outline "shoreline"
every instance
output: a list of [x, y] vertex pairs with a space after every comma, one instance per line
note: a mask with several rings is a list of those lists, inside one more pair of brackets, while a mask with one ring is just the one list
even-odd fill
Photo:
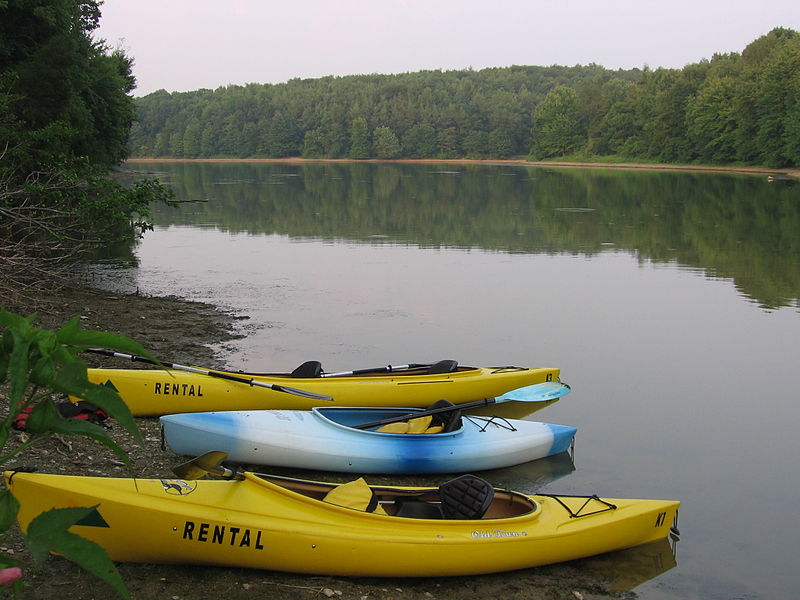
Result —
[[557, 168], [609, 169], [714, 173], [724, 173], [750, 175], [763, 175], [800, 181], [800, 168], [775, 169], [764, 167], [735, 166], [693, 165], [658, 163], [602, 163], [571, 161], [560, 162], [540, 161], [529, 161], [521, 159], [354, 159], [339, 158], [317, 159], [296, 157], [280, 158], [159, 158], [136, 157], [127, 159], [124, 163], [151, 162], [188, 162], [233, 163], [242, 162], [298, 164], [311, 163], [354, 163], [379, 164], [466, 164], [508, 166], [519, 166]]

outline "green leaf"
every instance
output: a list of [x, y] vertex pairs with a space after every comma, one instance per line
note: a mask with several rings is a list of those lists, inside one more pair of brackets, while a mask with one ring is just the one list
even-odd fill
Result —
[[43, 386], [48, 386], [53, 379], [55, 374], [55, 365], [50, 356], [46, 355], [39, 357], [30, 370], [29, 378], [32, 383]]
[[0, 348], [0, 384], [5, 383], [7, 377], [9, 364], [9, 356], [4, 352]]
[[8, 489], [0, 490], [0, 532], [5, 532], [12, 526], [16, 519], [19, 508], [19, 502]]
[[11, 328], [13, 327], [18, 328], [22, 326], [26, 321], [29, 322], [32, 317], [24, 318], [14, 313], [9, 312], [3, 309], [0, 309], [0, 326]]
[[124, 336], [108, 332], [91, 330], [84, 330], [80, 328], [78, 318], [73, 318], [58, 331], [56, 335], [60, 343], [83, 348], [104, 347], [143, 356], [152, 360], [156, 360], [145, 348], [138, 343]]
[[28, 384], [28, 354], [30, 343], [30, 339], [24, 339], [22, 332], [18, 329], [9, 329], [10, 337], [12, 341], [12, 347], [10, 353], [8, 366], [9, 386], [9, 400], [12, 406], [17, 406], [22, 400], [24, 396], [24, 392]]
[[9, 437], [11, 430], [10, 422], [13, 418], [10, 413], [4, 421], [0, 421], [0, 450], [4, 449], [7, 441]]
[[94, 507], [66, 508], [51, 509], [37, 516], [29, 523], [25, 539], [36, 560], [43, 560], [48, 553], [54, 552], [77, 564], [87, 571], [110, 584], [121, 597], [128, 598], [129, 594], [119, 573], [104, 549], [95, 543], [67, 530], [98, 509]]
[[137, 439], [141, 441], [141, 435], [127, 405], [123, 402], [116, 390], [106, 386], [89, 382], [86, 378], [86, 369], [82, 364], [72, 363], [64, 366], [56, 375], [51, 387], [55, 390], [70, 396], [91, 402], [103, 410], [125, 427], [127, 431]]
[[32, 434], [40, 434], [55, 430], [54, 425], [59, 421], [63, 420], [52, 402], [48, 399], [37, 403], [32, 409], [25, 424], [25, 429]]

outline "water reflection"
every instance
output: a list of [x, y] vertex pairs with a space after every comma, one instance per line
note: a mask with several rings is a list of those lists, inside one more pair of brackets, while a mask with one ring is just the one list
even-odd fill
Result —
[[676, 554], [677, 550], [677, 541], [666, 538], [635, 547], [576, 561], [582, 571], [588, 572], [599, 580], [607, 582], [610, 590], [616, 592], [626, 592], [634, 589], [677, 566]]
[[160, 177], [175, 189], [178, 199], [191, 201], [176, 209], [157, 207], [156, 222], [160, 225], [187, 224], [213, 227], [233, 233], [288, 235], [293, 238], [344, 239], [373, 244], [411, 244], [428, 248], [475, 248], [520, 253], [567, 253], [590, 256], [603, 252], [626, 251], [645, 261], [673, 263], [700, 270], [710, 278], [732, 278], [741, 293], [766, 308], [798, 305], [800, 291], [800, 205], [796, 183], [785, 181], [768, 183], [766, 179], [731, 175], [603, 170], [565, 170], [467, 165], [445, 171], [426, 165], [223, 163], [134, 163], [134, 167]]
[[[507, 468], [482, 471], [476, 474], [490, 482], [496, 487], [508, 489], [529, 494], [535, 494], [551, 483], [565, 477], [575, 471], [574, 456], [572, 450]], [[380, 474], [370, 474], [367, 479], [371, 484], [382, 485], [426, 486], [434, 487], [460, 474], [456, 473], [429, 475], [401, 474], [384, 475]], [[269, 473], [303, 479], [340, 482], [352, 479], [348, 473], [341, 473], [269, 466]], [[255, 465], [236, 465], [239, 469], [260, 471], [266, 467]]]
[[550, 484], [565, 477], [575, 471], [574, 452], [570, 450], [556, 455], [501, 469], [483, 471], [480, 476], [490, 481], [496, 486], [531, 494], [535, 493]]

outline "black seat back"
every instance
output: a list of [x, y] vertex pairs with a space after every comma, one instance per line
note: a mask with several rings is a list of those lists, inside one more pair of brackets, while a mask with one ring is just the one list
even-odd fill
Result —
[[295, 369], [291, 374], [291, 377], [296, 378], [316, 378], [321, 377], [323, 371], [321, 363], [318, 361], [306, 361]]
[[458, 369], [458, 365], [457, 361], [453, 360], [441, 360], [431, 365], [427, 370], [427, 374], [440, 374], [454, 372]]
[[439, 490], [442, 512], [446, 519], [480, 519], [485, 514], [493, 499], [494, 489], [487, 481], [468, 473], [457, 478], [441, 484]]
[[[461, 415], [461, 411], [457, 409], [452, 410], [434, 414], [431, 425], [442, 425], [442, 432], [450, 432], [461, 428], [462, 424]], [[451, 402], [442, 398], [425, 410], [429, 410], [456, 406]]]

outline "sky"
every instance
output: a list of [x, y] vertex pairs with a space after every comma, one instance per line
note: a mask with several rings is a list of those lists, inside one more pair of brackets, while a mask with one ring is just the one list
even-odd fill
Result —
[[609, 68], [678, 68], [710, 58], [716, 53], [741, 52], [748, 44], [778, 26], [800, 31], [800, 0], [314, 0], [104, 0], [100, 25], [94, 35], [133, 58], [137, 86], [133, 94], [140, 97], [162, 88], [171, 92], [252, 83], [282, 83], [291, 79], [378, 73], [387, 74], [433, 70], [454, 70], [521, 65], [583, 65], [594, 63]]

